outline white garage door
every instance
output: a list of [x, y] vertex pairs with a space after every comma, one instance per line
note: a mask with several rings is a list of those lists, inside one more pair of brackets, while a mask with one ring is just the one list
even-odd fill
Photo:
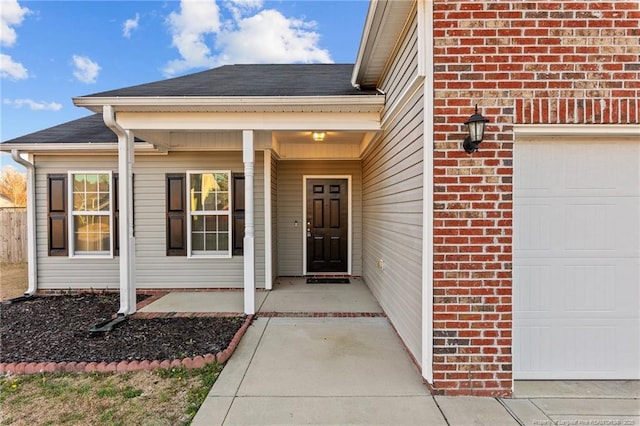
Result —
[[640, 379], [640, 142], [564, 142], [560, 139], [552, 142], [516, 142], [514, 158], [514, 281], [513, 286], [514, 320], [514, 378], [519, 379]]

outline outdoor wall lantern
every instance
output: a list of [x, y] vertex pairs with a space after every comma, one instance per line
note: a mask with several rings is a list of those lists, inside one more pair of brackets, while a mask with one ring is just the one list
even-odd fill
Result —
[[472, 153], [478, 150], [478, 144], [483, 141], [485, 125], [489, 120], [484, 117], [478, 113], [478, 108], [477, 103], [475, 107], [475, 112], [464, 124], [468, 126], [469, 136], [466, 137], [463, 143], [463, 147], [467, 153]]

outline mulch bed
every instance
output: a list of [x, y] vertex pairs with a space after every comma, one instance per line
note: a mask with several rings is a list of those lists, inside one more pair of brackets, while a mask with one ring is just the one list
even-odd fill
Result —
[[0, 304], [0, 363], [67, 362], [108, 362], [179, 359], [217, 353], [228, 347], [235, 334], [242, 326], [245, 320], [241, 317], [204, 317], [140, 318], [129, 318], [108, 333], [90, 333], [89, 328], [104, 320], [109, 319], [119, 309], [119, 298], [117, 294], [101, 294], [88, 293], [78, 295], [48, 296], [11, 304]]

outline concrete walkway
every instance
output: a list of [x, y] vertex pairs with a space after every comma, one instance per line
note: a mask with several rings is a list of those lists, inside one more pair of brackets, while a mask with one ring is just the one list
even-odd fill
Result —
[[[385, 317], [372, 318], [258, 318], [248, 330], [238, 348], [227, 364], [192, 423], [199, 426], [226, 425], [448, 425], [640, 425], [640, 382], [578, 382], [562, 389], [563, 382], [522, 383], [520, 395], [513, 399], [431, 396]], [[597, 389], [594, 394], [580, 389]]]
[[[351, 284], [307, 285], [301, 278], [280, 278], [273, 291], [256, 293], [258, 317], [249, 328], [191, 424], [200, 426], [227, 425], [452, 425], [640, 425], [640, 381], [516, 382], [514, 399], [431, 396], [418, 371], [405, 351], [401, 342], [362, 279], [351, 279]], [[142, 309], [146, 312], [242, 312], [242, 291], [216, 292], [206, 293], [173, 292]], [[330, 313], [330, 317], [320, 318], [304, 317], [304, 313]]]

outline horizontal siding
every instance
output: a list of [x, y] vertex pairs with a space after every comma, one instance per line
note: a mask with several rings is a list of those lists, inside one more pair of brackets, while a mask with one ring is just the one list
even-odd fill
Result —
[[65, 174], [72, 170], [76, 171], [87, 170], [108, 170], [117, 171], [117, 158], [113, 156], [92, 156], [35, 156], [36, 178], [36, 233], [38, 266], [37, 271], [39, 287], [44, 289], [105, 288], [119, 288], [119, 261], [117, 256], [112, 259], [100, 259], [72, 258], [60, 256], [48, 257], [47, 222], [47, 175], [52, 173]]
[[[166, 156], [137, 156], [134, 166], [134, 195], [136, 251], [136, 284], [138, 288], [166, 288], [243, 287], [243, 256], [235, 256], [230, 259], [193, 259], [177, 256], [166, 256], [166, 190], [165, 173], [183, 173], [189, 170], [230, 170], [237, 173], [243, 173], [242, 152], [194, 152], [190, 153], [171, 153]], [[38, 218], [37, 231], [39, 266], [39, 285], [43, 288], [104, 288], [119, 287], [119, 257], [107, 260], [74, 259], [66, 257], [47, 257], [46, 214], [46, 178], [48, 173], [65, 173], [71, 169], [117, 170], [117, 157], [37, 156], [36, 161], [38, 198], [37, 203]], [[255, 165], [256, 283], [263, 287], [264, 279], [264, 187], [262, 153], [257, 151]]]
[[[422, 289], [423, 153], [423, 93], [416, 93], [404, 106], [393, 103], [406, 101], [402, 99], [404, 89], [417, 73], [417, 21], [414, 13], [404, 39], [400, 42], [393, 62], [381, 87], [387, 94], [387, 108], [399, 111], [395, 118], [386, 124], [383, 135], [367, 153], [363, 159], [363, 267], [365, 280], [415, 359], [421, 360]], [[384, 261], [384, 270], [378, 268], [378, 260]]]
[[[285, 276], [299, 276], [303, 274], [303, 235], [306, 221], [303, 215], [303, 175], [352, 175], [352, 212], [353, 222], [352, 243], [352, 275], [362, 275], [362, 182], [360, 161], [286, 161], [282, 160], [278, 162], [277, 221], [277, 244], [278, 274]], [[294, 227], [294, 221], [298, 221], [298, 227]]]
[[413, 79], [417, 76], [418, 68], [418, 50], [417, 45], [418, 41], [417, 32], [417, 17], [414, 12], [409, 19], [409, 23], [403, 38], [399, 44], [393, 61], [384, 76], [382, 81], [379, 86], [386, 94], [386, 109], [388, 110], [398, 102], [405, 89]]

